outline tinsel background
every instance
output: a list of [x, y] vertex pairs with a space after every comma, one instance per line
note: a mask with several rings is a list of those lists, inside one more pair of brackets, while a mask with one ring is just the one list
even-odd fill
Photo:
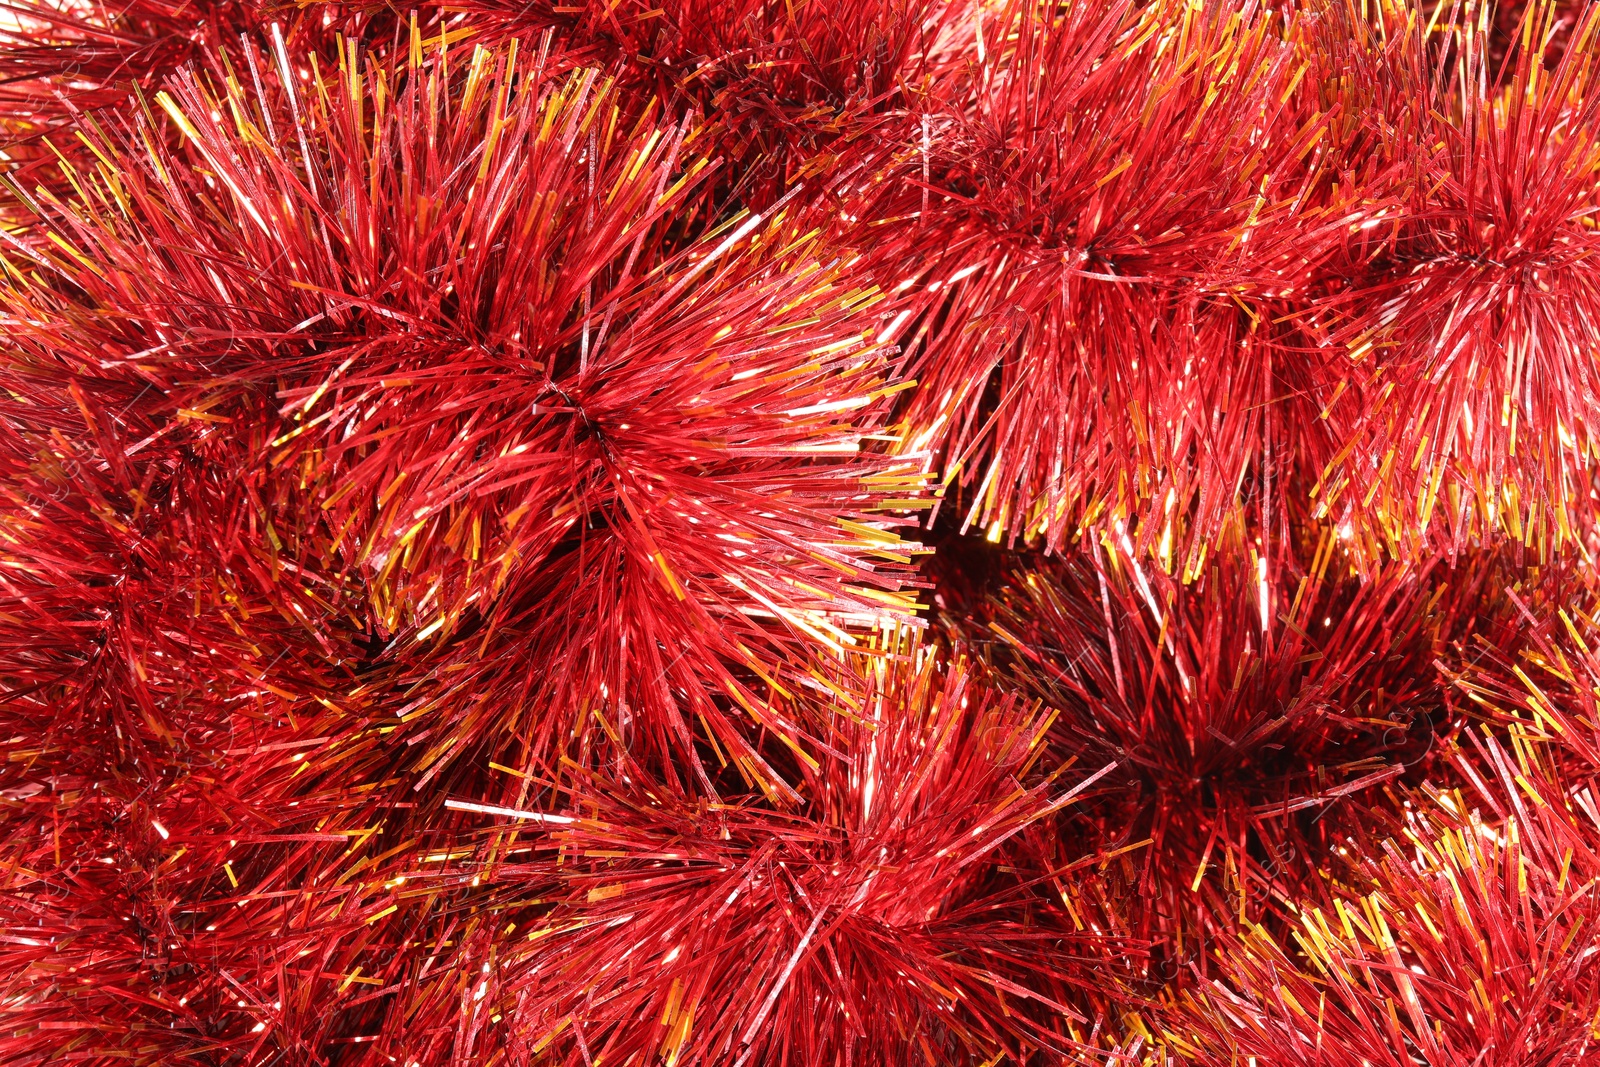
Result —
[[1600, 3], [1588, 0], [508, 0], [4, 0], [0, 24], [0, 1063], [241, 1067], [1045, 1067], [1067, 1063], [1218, 1067], [1577, 1067], [1600, 1058]]

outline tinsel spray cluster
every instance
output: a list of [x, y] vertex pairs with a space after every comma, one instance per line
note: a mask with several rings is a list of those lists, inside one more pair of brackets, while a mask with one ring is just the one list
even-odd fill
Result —
[[1593, 0], [599, 0], [382, 4], [365, 0], [10, 0], [0, 18], [0, 1064], [207, 1067], [1043, 1067], [1065, 1063], [1217, 1067], [1574, 1067], [1600, 1059], [1600, 480], [1600, 4]]

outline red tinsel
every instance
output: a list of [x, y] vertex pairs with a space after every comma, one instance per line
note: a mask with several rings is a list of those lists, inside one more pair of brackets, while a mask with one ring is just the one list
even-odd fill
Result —
[[1089, 1064], [1576, 1065], [1596, 1058], [1600, 633], [1595, 609], [1600, 3], [961, 0], [365, 3], [84, 5], [15, 0], [0, 19], [0, 1064], [894, 1066]]
[[1595, 1018], [1600, 1009], [1600, 967], [1589, 930], [1597, 917], [1595, 833], [1600, 829], [1589, 780], [1566, 781], [1544, 768], [1538, 742], [1513, 732], [1514, 756], [1496, 740], [1476, 746], [1493, 771], [1483, 777], [1463, 768], [1480, 791], [1475, 795], [1424, 788], [1405, 801], [1396, 835], [1360, 856], [1352, 883], [1336, 885], [1331, 908], [1302, 908], [1286, 945], [1256, 927], [1222, 953], [1227, 978], [1193, 998], [1169, 1036], [1176, 1048], [1199, 1064], [1231, 1064], [1248, 1057], [1261, 1064], [1385, 1065], [1537, 1062], [1562, 1065], [1591, 1062], [1596, 1041]]

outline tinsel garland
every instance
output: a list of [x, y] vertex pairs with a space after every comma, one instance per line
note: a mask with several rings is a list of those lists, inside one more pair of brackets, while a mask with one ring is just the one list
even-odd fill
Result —
[[0, 18], [0, 1064], [799, 1067], [1117, 1064], [1218, 1067], [1572, 1067], [1600, 1060], [1600, 529], [1600, 3], [1385, 0], [600, 0], [430, 3], [9, 0]]

